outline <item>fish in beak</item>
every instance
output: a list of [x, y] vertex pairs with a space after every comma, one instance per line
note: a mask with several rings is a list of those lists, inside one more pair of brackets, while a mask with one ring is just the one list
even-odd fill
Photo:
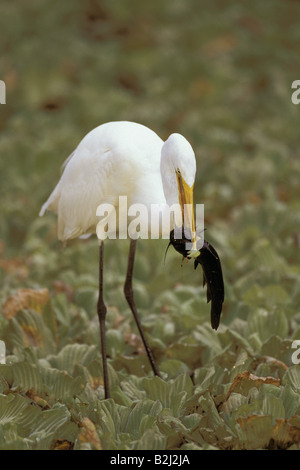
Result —
[[174, 230], [170, 231], [170, 241], [169, 245], [172, 245], [184, 258], [194, 258], [194, 268], [196, 269], [199, 263], [201, 265], [203, 272], [203, 286], [207, 285], [207, 302], [211, 302], [211, 325], [216, 331], [219, 325], [224, 299], [224, 286], [221, 262], [217, 252], [211, 244], [205, 240], [201, 240], [202, 247], [198, 251], [199, 255], [192, 257], [186, 247], [186, 238], [183, 230], [182, 238], [176, 240]]

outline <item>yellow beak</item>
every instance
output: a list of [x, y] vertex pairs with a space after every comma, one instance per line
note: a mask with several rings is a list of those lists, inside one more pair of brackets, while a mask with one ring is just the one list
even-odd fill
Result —
[[193, 250], [196, 249], [196, 243], [195, 222], [193, 204], [193, 195], [194, 183], [191, 188], [185, 181], [181, 174], [178, 172], [176, 173], [179, 193], [179, 201], [181, 208], [183, 221], [184, 223], [184, 228], [189, 228], [191, 235], [191, 240], [193, 244]]

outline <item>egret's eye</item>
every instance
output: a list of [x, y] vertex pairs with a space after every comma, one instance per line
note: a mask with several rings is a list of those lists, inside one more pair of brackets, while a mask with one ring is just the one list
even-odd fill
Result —
[[180, 169], [177, 169], [176, 171], [178, 175], [181, 175], [181, 173]]

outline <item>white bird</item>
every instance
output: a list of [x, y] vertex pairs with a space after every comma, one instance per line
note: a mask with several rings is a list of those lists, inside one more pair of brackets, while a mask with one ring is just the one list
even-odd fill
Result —
[[[106, 308], [103, 298], [103, 228], [113, 214], [109, 214], [99, 222], [99, 209], [104, 204], [108, 204], [118, 212], [120, 209], [119, 196], [127, 196], [128, 208], [134, 204], [143, 204], [150, 212], [152, 204], [158, 204], [166, 208], [176, 204], [180, 205], [185, 226], [195, 235], [195, 224], [193, 208], [193, 191], [196, 169], [196, 161], [194, 152], [189, 142], [181, 134], [173, 133], [165, 142], [154, 132], [141, 124], [125, 121], [102, 124], [87, 134], [65, 162], [63, 173], [57, 185], [41, 209], [40, 216], [48, 209], [58, 214], [58, 238], [63, 241], [77, 237], [85, 237], [97, 232], [100, 249], [99, 276], [99, 295], [97, 309], [100, 325], [101, 347], [105, 395], [106, 399], [110, 396], [108, 380], [105, 337], [105, 326]], [[127, 273], [124, 292], [135, 319], [154, 373], [160, 375], [157, 368], [137, 314], [132, 287], [132, 277], [136, 244], [136, 239], [131, 237]], [[120, 233], [118, 221], [115, 229], [123, 239], [125, 235]], [[149, 217], [147, 231], [151, 230]], [[185, 204], [188, 209], [185, 214], [184, 210]], [[195, 238], [191, 238], [195, 247]]]

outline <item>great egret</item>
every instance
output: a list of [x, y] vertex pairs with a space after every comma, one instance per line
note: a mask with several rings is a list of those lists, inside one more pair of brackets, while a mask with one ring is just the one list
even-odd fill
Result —
[[[58, 213], [58, 238], [63, 241], [77, 237], [85, 237], [96, 232], [99, 239], [99, 294], [97, 308], [100, 325], [101, 349], [102, 356], [105, 397], [110, 397], [107, 366], [105, 336], [105, 326], [106, 308], [103, 296], [103, 255], [104, 243], [97, 213], [101, 204], [107, 204], [119, 211], [119, 196], [127, 196], [129, 206], [137, 203], [142, 204], [150, 210], [152, 203], [170, 207], [174, 204], [179, 204], [184, 214], [184, 205], [193, 208], [193, 191], [196, 169], [195, 154], [189, 142], [180, 134], [171, 134], [165, 142], [154, 132], [141, 124], [124, 121], [102, 124], [87, 134], [64, 164], [64, 171], [57, 185], [41, 209], [40, 216], [48, 209]], [[131, 238], [126, 279], [124, 286], [124, 292], [142, 338], [154, 374], [160, 376], [138, 316], [132, 288], [132, 278], [136, 245], [136, 239]], [[186, 214], [185, 225], [195, 235], [195, 223], [193, 209], [189, 209]], [[195, 238], [193, 234], [192, 241], [195, 248]], [[116, 231], [120, 228], [117, 222]]]

